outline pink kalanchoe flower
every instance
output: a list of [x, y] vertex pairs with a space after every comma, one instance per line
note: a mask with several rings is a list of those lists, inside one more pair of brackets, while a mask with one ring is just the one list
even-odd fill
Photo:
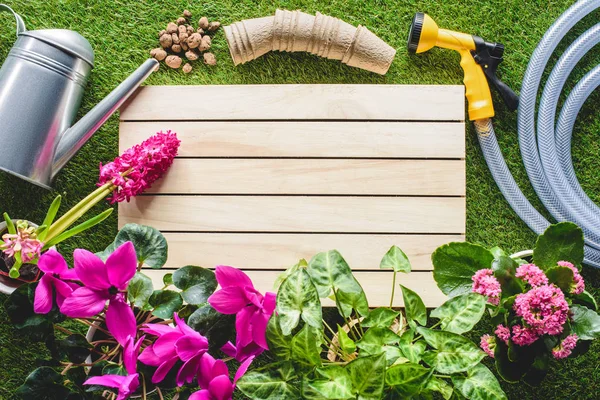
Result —
[[241, 362], [249, 357], [258, 355], [268, 348], [266, 337], [266, 330], [268, 322], [276, 306], [276, 293], [267, 292], [264, 296], [255, 289], [251, 280], [245, 273], [235, 268], [227, 266], [217, 266], [215, 272], [217, 280], [221, 288], [208, 298], [208, 303], [217, 311], [223, 314], [236, 314], [236, 345], [229, 342], [222, 348], [223, 352]]
[[174, 317], [176, 323], [176, 327], [160, 324], [146, 324], [142, 330], [147, 333], [158, 337], [154, 343], [143, 351], [140, 357], [140, 361], [148, 365], [158, 367], [152, 378], [152, 382], [156, 384], [162, 381], [178, 360], [183, 361], [183, 365], [178, 372], [176, 379], [178, 386], [182, 386], [186, 383], [191, 383], [200, 368], [201, 359], [208, 349], [208, 340], [203, 336], [191, 328], [175, 312]]
[[123, 353], [123, 362], [128, 375], [109, 375], [95, 376], [88, 379], [84, 382], [84, 385], [97, 385], [114, 388], [118, 389], [118, 396], [116, 400], [125, 400], [139, 388], [139, 375], [137, 372], [137, 360], [142, 341], [144, 340], [145, 336], [142, 336], [138, 341], [134, 343], [134, 339], [130, 336], [128, 336], [125, 342]]
[[486, 334], [481, 337], [480, 344], [480, 346], [485, 353], [492, 358], [494, 358], [494, 352], [496, 344], [495, 341], [494, 337], [488, 334]]
[[533, 287], [536, 287], [548, 284], [548, 278], [541, 269], [534, 264], [523, 264], [517, 268], [515, 276], [522, 279], [526, 282]]
[[111, 203], [127, 201], [132, 197], [140, 194], [149, 187], [166, 172], [173, 162], [179, 148], [180, 142], [175, 133], [167, 132], [168, 133], [159, 132], [141, 143], [130, 148], [112, 162], [104, 165], [100, 164], [100, 170], [98, 187], [110, 182], [116, 186], [110, 199]]
[[552, 354], [555, 359], [562, 359], [568, 357], [572, 352], [572, 351], [576, 346], [579, 337], [575, 334], [571, 334], [562, 340], [560, 344], [552, 349]]
[[254, 358], [253, 356], [247, 358], [240, 366], [236, 372], [232, 383], [229, 377], [229, 372], [226, 364], [221, 360], [216, 360], [207, 353], [202, 358], [198, 375], [198, 382], [202, 390], [194, 393], [190, 396], [189, 400], [231, 400], [237, 382], [246, 372]]
[[501, 324], [499, 324], [495, 330], [495, 334], [499, 339], [503, 341], [504, 341], [507, 346], [511, 336], [510, 331], [510, 329]]
[[501, 287], [499, 281], [495, 278], [491, 269], [481, 269], [476, 272], [472, 277], [473, 284], [472, 289], [473, 292], [481, 294], [488, 297], [488, 303], [498, 306], [501, 292]]
[[534, 329], [528, 327], [524, 327], [519, 325], [512, 326], [512, 341], [516, 344], [520, 346], [527, 346], [535, 342], [539, 337], [539, 332]]
[[571, 290], [571, 294], [581, 294], [585, 289], [585, 283], [583, 278], [580, 274], [578, 269], [571, 263], [567, 261], [559, 261], [557, 264], [560, 266], [569, 268], [573, 271], [574, 279], [574, 284]]
[[52, 309], [54, 294], [56, 292], [56, 301], [60, 309], [66, 298], [72, 294], [73, 290], [79, 288], [78, 284], [71, 282], [65, 282], [62, 280], [79, 280], [74, 269], [69, 269], [67, 264], [62, 255], [55, 250], [51, 249], [42, 255], [38, 263], [38, 267], [44, 274], [41, 278], [35, 291], [34, 302], [34, 312], [40, 314], [47, 314]]
[[562, 291], [554, 285], [544, 285], [530, 289], [528, 292], [517, 295], [513, 307], [517, 315], [523, 318], [527, 325], [542, 334], [557, 335], [563, 332], [563, 326], [567, 320], [568, 316], [569, 307]]
[[84, 286], [77, 289], [64, 301], [60, 310], [66, 316], [74, 318], [87, 318], [102, 312], [108, 300], [109, 304], [106, 313], [106, 323], [109, 330], [119, 344], [124, 345], [128, 336], [135, 336], [137, 324], [131, 307], [126, 303], [124, 293], [130, 281], [136, 273], [137, 267], [137, 258], [133, 244], [129, 242], [125, 242], [114, 251], [108, 258], [105, 263], [96, 255], [86, 250], [76, 249], [74, 253], [75, 272]]

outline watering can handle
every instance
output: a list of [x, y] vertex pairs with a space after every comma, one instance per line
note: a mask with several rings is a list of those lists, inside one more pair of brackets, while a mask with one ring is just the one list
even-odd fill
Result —
[[23, 20], [20, 15], [19, 15], [15, 12], [8, 6], [4, 4], [0, 4], [0, 11], [4, 11], [9, 12], [13, 14], [15, 18], [17, 27], [16, 32], [17, 37], [22, 33], [26, 31], [26, 28]]

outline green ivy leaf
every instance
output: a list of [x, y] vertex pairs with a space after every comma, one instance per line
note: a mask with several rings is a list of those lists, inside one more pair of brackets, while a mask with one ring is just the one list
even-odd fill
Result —
[[401, 285], [402, 292], [404, 301], [406, 317], [409, 321], [415, 321], [424, 326], [427, 324], [427, 310], [422, 300], [419, 295], [415, 292]]
[[452, 376], [452, 381], [455, 387], [462, 395], [468, 399], [477, 400], [507, 400], [507, 397], [493, 373], [488, 368], [482, 364], [478, 364], [467, 371], [467, 376], [461, 375]]
[[34, 370], [26, 379], [22, 386], [21, 386], [16, 390], [15, 394], [25, 399], [36, 399], [59, 400], [65, 400], [71, 391], [63, 385], [63, 376], [51, 368], [49, 367], [41, 367]]
[[522, 293], [524, 290], [524, 286], [523, 281], [519, 279], [515, 276], [518, 265], [514, 260], [509, 257], [504, 256], [500, 256], [493, 261], [492, 265], [492, 269], [496, 278], [500, 282], [503, 296], [510, 296]]
[[466, 371], [473, 367], [483, 359], [485, 355], [478, 346], [463, 336], [449, 332], [432, 330], [427, 328], [419, 327], [417, 331], [431, 347], [435, 349], [436, 356], [434, 368], [442, 374], [452, 374]]
[[574, 274], [572, 270], [568, 267], [556, 266], [557, 267], [548, 268], [545, 273], [550, 283], [553, 283], [566, 293], [569, 293], [574, 286]]
[[477, 270], [490, 268], [494, 259], [494, 255], [488, 250], [481, 246], [465, 242], [454, 242], [439, 247], [432, 255], [432, 260], [434, 267], [434, 278], [441, 291], [448, 296], [451, 297], [470, 292], [472, 288], [472, 277]]
[[433, 376], [426, 382], [425, 389], [436, 392], [440, 393], [445, 400], [449, 400], [452, 396], [454, 392], [453, 387], [448, 383], [444, 380]]
[[468, 293], [451, 298], [439, 307], [433, 310], [430, 315], [433, 318], [437, 318], [441, 320], [441, 328], [446, 331], [458, 334], [461, 334], [469, 331], [481, 320], [486, 308], [486, 298], [480, 294], [474, 293]]
[[298, 389], [298, 385], [293, 381], [297, 378], [292, 364], [288, 361], [270, 364], [258, 369], [247, 372], [237, 383], [236, 387], [245, 395], [254, 400], [260, 400], [301, 399], [300, 391]]
[[394, 389], [399, 394], [401, 398], [409, 398], [419, 393], [425, 387], [433, 372], [431, 368], [426, 368], [418, 364], [410, 363], [406, 363], [393, 366], [388, 369], [386, 373], [386, 384]]
[[549, 226], [543, 234], [538, 237], [533, 255], [533, 263], [544, 270], [556, 266], [558, 261], [568, 261], [579, 267], [583, 261], [584, 257], [584, 237], [583, 232], [576, 224], [569, 222], [560, 222], [560, 223]]
[[352, 383], [349, 372], [343, 367], [336, 365], [332, 365], [324, 368], [317, 368], [316, 373], [319, 379], [309, 380], [307, 385], [309, 390], [314, 392], [312, 397], [318, 399], [329, 399], [334, 400], [349, 399], [354, 397], [351, 390], [352, 386]]
[[370, 311], [369, 315], [361, 322], [361, 327], [390, 327], [396, 319], [401, 313], [393, 310], [393, 309], [385, 307], [380, 307]]
[[321, 331], [307, 324], [305, 324], [301, 330], [294, 336], [291, 342], [292, 352], [292, 360], [304, 367], [320, 367], [322, 363], [320, 356], [322, 350], [321, 347], [322, 342]]
[[73, 363], [78, 364], [84, 363], [87, 358], [90, 354], [92, 346], [88, 342], [86, 338], [81, 334], [72, 334], [64, 339], [57, 341], [57, 347], [60, 353], [61, 354], [67, 357], [68, 360]]
[[187, 321], [188, 325], [208, 339], [210, 346], [210, 350], [219, 349], [228, 341], [228, 339], [234, 331], [235, 315], [230, 315], [222, 314], [213, 309], [211, 305], [207, 303], [202, 305], [190, 315]]
[[147, 276], [140, 272], [137, 272], [129, 283], [127, 290], [127, 294], [128, 300], [141, 309], [145, 309], [148, 304], [148, 302], [154, 291], [152, 280]]
[[133, 243], [137, 255], [138, 263], [143, 263], [155, 269], [159, 269], [163, 267], [167, 261], [168, 249], [168, 245], [164, 236], [155, 228], [148, 226], [129, 223], [124, 226], [118, 233], [115, 240], [102, 252], [96, 254], [105, 261], [118, 247], [129, 240]]
[[292, 335], [284, 335], [280, 327], [279, 316], [274, 313], [271, 317], [267, 325], [266, 336], [269, 347], [269, 352], [279, 359], [288, 360], [292, 357]]
[[350, 373], [352, 384], [353, 393], [357, 395], [357, 399], [362, 400], [377, 400], [382, 397], [385, 380], [386, 368], [386, 354], [364, 357], [360, 357], [347, 364], [346, 367]]
[[394, 245], [388, 251], [384, 256], [380, 263], [380, 269], [392, 269], [396, 272], [402, 272], [407, 273], [411, 271], [411, 265], [409, 260], [405, 253], [398, 247]]
[[593, 340], [600, 337], [600, 316], [597, 312], [585, 307], [577, 305], [572, 305], [570, 309], [572, 317], [571, 328], [573, 333], [577, 334], [580, 340]]
[[337, 328], [338, 328], [337, 335], [338, 341], [340, 346], [342, 350], [348, 354], [353, 354], [356, 350], [356, 344], [348, 335], [348, 334], [345, 329], [338, 325]]
[[293, 329], [298, 325], [300, 318], [308, 324], [322, 331], [322, 311], [321, 304], [317, 290], [305, 268], [298, 268], [295, 272], [291, 274], [284, 280], [279, 289], [277, 295], [277, 311], [279, 315], [281, 328], [284, 335], [290, 335]]
[[400, 338], [399, 347], [403, 354], [411, 363], [418, 364], [421, 360], [423, 353], [425, 352], [426, 346], [425, 342], [421, 340], [416, 341], [415, 343], [412, 343], [414, 338], [414, 330], [409, 330], [404, 332]]
[[349, 317], [354, 308], [361, 316], [367, 316], [369, 312], [368, 302], [365, 294], [360, 284], [354, 277], [350, 268], [340, 253], [336, 250], [332, 250], [327, 252], [323, 252], [316, 255], [310, 260], [307, 270], [321, 298], [328, 297], [334, 290], [338, 303], [338, 307], [343, 316]]
[[149, 299], [149, 304], [153, 309], [152, 314], [163, 319], [169, 319], [173, 318], [173, 314], [182, 307], [183, 301], [179, 293], [171, 290], [155, 290]]
[[173, 274], [173, 284], [182, 291], [181, 296], [186, 303], [196, 305], [205, 303], [209, 296], [213, 294], [217, 287], [217, 283], [214, 271], [212, 271], [201, 267], [189, 265], [178, 269]]

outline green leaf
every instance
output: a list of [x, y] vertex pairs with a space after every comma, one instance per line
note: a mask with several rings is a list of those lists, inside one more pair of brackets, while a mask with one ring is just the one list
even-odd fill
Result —
[[173, 284], [173, 273], [168, 273], [164, 275], [162, 280], [165, 287], [169, 286]]
[[76, 226], [68, 230], [63, 232], [57, 236], [48, 241], [44, 246], [46, 249], [56, 245], [66, 240], [99, 224], [111, 215], [114, 210], [113, 208], [109, 208], [103, 212]]
[[361, 322], [361, 327], [390, 327], [396, 319], [401, 313], [393, 310], [393, 309], [385, 307], [380, 307], [370, 311], [369, 315]]
[[277, 311], [280, 317], [280, 325], [284, 335], [290, 335], [293, 329], [298, 325], [300, 318], [308, 324], [322, 331], [322, 311], [321, 304], [317, 290], [305, 268], [298, 268], [295, 272], [291, 274], [284, 280], [279, 289], [277, 295]]
[[553, 283], [566, 293], [569, 293], [573, 288], [575, 284], [574, 279], [574, 274], [572, 270], [568, 267], [556, 266], [547, 269], [545, 273], [550, 283]]
[[308, 383], [308, 389], [315, 392], [313, 398], [324, 399], [348, 399], [354, 397], [351, 390], [352, 386], [352, 382], [348, 370], [338, 365], [332, 365], [324, 368], [319, 368], [315, 371], [319, 379], [311, 380]]
[[544, 270], [556, 266], [558, 261], [568, 261], [579, 267], [583, 261], [584, 255], [584, 239], [583, 232], [576, 224], [569, 222], [561, 222], [561, 223], [550, 225], [543, 234], [538, 237], [533, 255], [533, 263]]
[[[58, 194], [54, 199], [50, 206], [44, 219], [41, 225], [44, 226], [50, 227], [54, 221], [61, 204], [62, 197]], [[44, 241], [45, 238], [48, 232], [47, 228], [41, 235], [39, 233], [38, 236], [39, 240]]]
[[34, 370], [26, 379], [22, 386], [20, 386], [14, 393], [24, 399], [65, 400], [71, 391], [63, 385], [63, 376], [51, 368], [49, 367], [41, 367]]
[[458, 334], [461, 334], [469, 331], [481, 320], [486, 308], [486, 298], [480, 294], [474, 293], [468, 293], [451, 298], [439, 307], [433, 310], [430, 315], [433, 318], [437, 318], [441, 320], [441, 327], [443, 330]]
[[441, 291], [449, 297], [453, 297], [462, 294], [471, 292], [472, 286], [472, 282], [471, 278], [477, 270], [490, 268], [494, 259], [494, 255], [488, 250], [481, 246], [465, 242], [454, 242], [439, 247], [432, 255], [432, 260], [434, 267], [434, 278]]
[[301, 399], [300, 391], [298, 389], [298, 385], [293, 381], [297, 378], [294, 369], [289, 361], [276, 363], [270, 364], [258, 369], [247, 372], [237, 383], [236, 387], [245, 395], [250, 398], [256, 400], [260, 400]]
[[493, 261], [492, 265], [492, 269], [496, 278], [501, 284], [502, 294], [505, 297], [522, 293], [524, 290], [524, 286], [523, 281], [515, 276], [518, 265], [511, 257], [501, 256]]
[[577, 294], [573, 295], [572, 296], [574, 303], [586, 306], [586, 307], [596, 311], [598, 310], [598, 305], [595, 299], [589, 292], [585, 291], [584, 290], [581, 294]]
[[148, 302], [154, 291], [152, 280], [147, 276], [140, 272], [137, 272], [129, 283], [127, 290], [127, 296], [129, 301], [139, 308], [144, 310], [148, 303]]
[[365, 294], [361, 286], [353, 275], [350, 268], [340, 253], [336, 250], [332, 250], [327, 252], [323, 252], [316, 255], [310, 260], [307, 270], [321, 298], [328, 297], [333, 291], [336, 296], [339, 308], [344, 317], [349, 317], [353, 308], [363, 316], [367, 316], [369, 312], [368, 302]]
[[409, 260], [405, 253], [398, 247], [394, 245], [388, 251], [384, 256], [380, 263], [380, 269], [392, 269], [396, 272], [402, 272], [407, 273], [411, 271], [411, 265]]
[[410, 320], [418, 322], [419, 324], [423, 326], [427, 324], [427, 310], [422, 300], [419, 295], [415, 292], [401, 285], [400, 286], [402, 291], [405, 308], [406, 317], [410, 322]]
[[482, 364], [478, 364], [467, 371], [467, 376], [459, 375], [452, 376], [452, 381], [456, 389], [465, 397], [472, 400], [507, 400], [507, 397], [493, 373], [488, 368]]
[[301, 330], [294, 336], [291, 343], [292, 351], [292, 360], [304, 367], [318, 367], [322, 365], [322, 362], [320, 356], [321, 352], [322, 336], [322, 332], [307, 324], [305, 324]]
[[360, 340], [356, 344], [359, 349], [361, 349], [361, 354], [373, 355], [383, 353], [385, 350], [384, 346], [397, 344], [400, 340], [400, 336], [399, 336], [388, 328], [376, 327], [368, 329]]
[[432, 377], [426, 382], [425, 389], [436, 392], [440, 393], [445, 400], [449, 400], [452, 396], [454, 392], [453, 387], [448, 383], [444, 380], [436, 377]]
[[190, 327], [200, 333], [208, 339], [211, 351], [214, 349], [220, 349], [228, 341], [234, 330], [235, 315], [230, 315], [222, 314], [213, 309], [210, 305], [207, 303], [202, 305], [189, 316], [187, 322]]
[[426, 368], [418, 364], [410, 363], [406, 363], [390, 367], [387, 371], [385, 380], [387, 385], [391, 387], [403, 398], [408, 398], [419, 393], [425, 387], [433, 372], [431, 368]]
[[217, 283], [215, 275], [213, 271], [197, 266], [187, 266], [180, 268], [173, 273], [173, 283], [178, 289], [182, 290], [181, 295], [184, 301], [190, 304], [197, 305], [205, 303], [209, 296], [213, 294], [217, 287]]
[[600, 338], [600, 316], [597, 312], [585, 307], [577, 305], [572, 305], [570, 309], [571, 315], [571, 328], [573, 333], [577, 334], [580, 340], [592, 340]]
[[353, 393], [357, 395], [357, 399], [362, 400], [380, 399], [382, 397], [385, 380], [386, 368], [386, 355], [382, 354], [365, 357], [360, 357], [347, 364], [346, 367], [350, 373], [352, 384]]
[[542, 382], [546, 376], [548, 371], [550, 358], [548, 352], [544, 352], [536, 355], [534, 362], [529, 370], [524, 376], [522, 380], [531, 386], [539, 386]]
[[484, 358], [485, 354], [480, 350], [478, 346], [463, 336], [450, 332], [438, 331], [420, 327], [416, 330], [432, 348], [436, 349], [436, 356], [434, 368], [442, 374], [452, 374], [466, 371], [479, 363]]
[[266, 336], [269, 346], [269, 352], [281, 360], [289, 360], [292, 355], [292, 335], [284, 335], [280, 327], [279, 316], [274, 313], [271, 317], [267, 325]]
[[138, 262], [149, 266], [156, 269], [162, 268], [165, 264], [167, 260], [168, 248], [167, 242], [163, 235], [157, 229], [147, 226], [130, 223], [125, 225], [118, 233], [113, 243], [106, 248], [103, 252], [96, 254], [101, 258], [105, 260], [117, 247], [128, 241], [132, 242], [136, 251]]
[[4, 220], [7, 226], [7, 228], [6, 228], [9, 234], [13, 234], [13, 235], [17, 233], [14, 223], [8, 214], [9, 213], [4, 212], [3, 215]]
[[426, 345], [424, 341], [419, 340], [413, 343], [414, 335], [414, 330], [409, 330], [404, 332], [400, 338], [399, 347], [403, 354], [411, 363], [418, 364], [421, 360], [421, 358], [426, 349]]
[[183, 304], [183, 300], [178, 292], [167, 290], [155, 290], [149, 299], [149, 303], [153, 308], [152, 314], [163, 319], [171, 319], [176, 311], [180, 309]]
[[60, 353], [68, 358], [69, 361], [76, 364], [80, 364], [84, 362], [90, 354], [91, 349], [92, 347], [84, 336], [80, 334], [72, 334], [64, 339], [57, 341], [57, 347]]
[[494, 357], [496, 369], [501, 377], [508, 382], [518, 382], [525, 374], [529, 370], [535, 359], [535, 350], [538, 348], [535, 343], [530, 346], [518, 346], [510, 342], [511, 349], [510, 351], [514, 360], [509, 359], [509, 348], [502, 340], [496, 339], [496, 347], [494, 351]]
[[356, 343], [349, 337], [347, 331], [337, 324], [338, 331], [337, 329], [337, 336], [339, 344], [341, 348], [345, 353], [350, 354], [354, 353], [356, 350]]
[[495, 259], [497, 259], [502, 256], [508, 256], [508, 254], [506, 254], [506, 252], [499, 247], [496, 246], [489, 249], [490, 253], [491, 252]]

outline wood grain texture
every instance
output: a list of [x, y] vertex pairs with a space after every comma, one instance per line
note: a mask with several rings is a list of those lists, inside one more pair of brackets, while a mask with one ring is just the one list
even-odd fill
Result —
[[321, 159], [317, 160], [291, 159], [176, 159], [165, 177], [155, 184], [147, 193], [178, 194], [281, 194], [322, 195], [416, 195], [439, 196], [465, 196], [465, 162], [460, 160], [341, 160]]
[[464, 235], [393, 235], [345, 234], [271, 234], [205, 233], [164, 233], [169, 245], [167, 267], [176, 268], [186, 265], [197, 265], [211, 268], [217, 265], [228, 265], [246, 269], [276, 269], [281, 270], [293, 265], [300, 259], [310, 260], [317, 253], [328, 250], [337, 249], [344, 257], [353, 270], [379, 270], [379, 264], [383, 256], [393, 244], [399, 247], [408, 255], [413, 270], [432, 270], [431, 255], [436, 248], [444, 244], [455, 241], [464, 241]]
[[[373, 307], [385, 305], [389, 305], [391, 293], [392, 272], [379, 271], [377, 272], [355, 272], [354, 275], [360, 283], [367, 296], [370, 306]], [[440, 305], [448, 298], [437, 288], [431, 272], [422, 271], [420, 272], [412, 272], [408, 274], [399, 274], [397, 278], [397, 284], [401, 284], [411, 289], [419, 294], [427, 307], [432, 308]], [[274, 284], [281, 271], [245, 271], [253, 281], [255, 287], [261, 292], [274, 291]], [[173, 271], [163, 269], [159, 270], [144, 269], [142, 272], [151, 278], [155, 288], [159, 288], [163, 287], [162, 278], [165, 274]], [[401, 291], [397, 287], [395, 294], [393, 303], [395, 307], [404, 307]], [[334, 302], [327, 298], [321, 299], [323, 306], [335, 306]]]
[[[140, 88], [121, 111], [121, 119], [126, 121], [141, 120], [155, 121], [160, 120], [345, 120], [417, 120], [464, 121], [464, 87], [456, 85], [307, 85], [288, 84], [290, 85], [221, 85], [199, 86], [145, 86]], [[165, 106], [165, 99], [177, 99], [177, 106]], [[209, 107], [200, 107], [200, 99], [210, 99]]]
[[170, 130], [176, 132], [182, 143], [179, 152], [179, 157], [266, 157], [377, 158], [447, 158], [460, 159], [465, 157], [465, 122], [384, 122], [362, 121], [345, 122], [277, 121], [195, 121], [159, 121], [155, 122], [120, 122], [120, 148], [121, 152], [145, 139], [156, 132]]
[[465, 232], [465, 198], [411, 197], [310, 197], [294, 196], [165, 196], [139, 196], [128, 203], [119, 203], [119, 224], [134, 223], [150, 225], [160, 230], [177, 231], [242, 232], [300, 232], [375, 233], [444, 233], [461, 234]]

